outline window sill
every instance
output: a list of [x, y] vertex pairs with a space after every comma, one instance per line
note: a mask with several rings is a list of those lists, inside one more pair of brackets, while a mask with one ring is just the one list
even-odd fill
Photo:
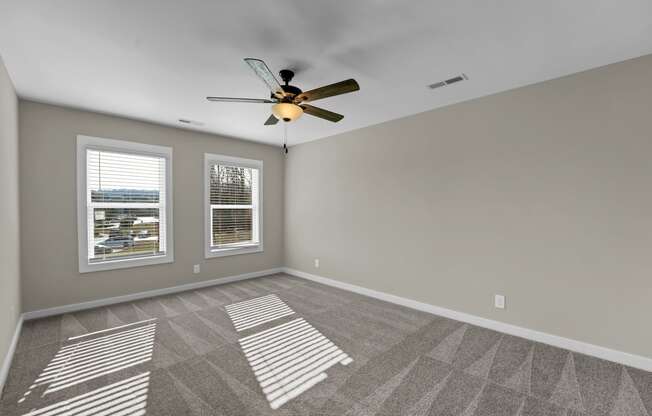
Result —
[[104, 261], [105, 262], [90, 263], [83, 261], [79, 263], [79, 273], [85, 273], [130, 268], [175, 262], [172, 254], [168, 254], [166, 255], [155, 256], [140, 258], [120, 259]]
[[216, 249], [214, 248], [210, 248], [206, 250], [205, 256], [207, 259], [210, 258], [222, 257], [235, 255], [248, 254], [260, 252], [263, 252], [263, 248], [262, 244], [257, 244], [255, 245], [251, 245], [236, 247]]

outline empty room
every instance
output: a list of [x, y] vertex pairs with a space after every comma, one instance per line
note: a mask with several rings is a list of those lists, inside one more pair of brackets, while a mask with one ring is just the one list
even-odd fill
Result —
[[1, 0], [0, 11], [0, 416], [652, 416], [652, 150], [652, 4], [651, 0], [501, 1], [497, 2], [360, 0], [349, 2], [301, 1]]

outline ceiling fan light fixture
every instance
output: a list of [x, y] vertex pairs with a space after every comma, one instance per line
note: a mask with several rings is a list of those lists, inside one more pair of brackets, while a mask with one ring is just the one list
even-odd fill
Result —
[[303, 113], [303, 109], [299, 106], [295, 104], [291, 103], [277, 103], [272, 106], [272, 113], [277, 119], [282, 120], [286, 122], [290, 122], [295, 120], [299, 118]]

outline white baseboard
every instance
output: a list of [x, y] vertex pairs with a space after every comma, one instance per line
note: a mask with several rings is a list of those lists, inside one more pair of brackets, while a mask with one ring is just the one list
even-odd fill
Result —
[[15, 331], [10, 344], [7, 352], [5, 356], [1, 367], [0, 368], [0, 398], [4, 389], [5, 383], [7, 379], [11, 365], [18, 341], [21, 332], [23, 321], [23, 315], [20, 315], [16, 325]]
[[79, 303], [60, 306], [44, 309], [27, 312], [23, 314], [24, 319], [28, 320], [67, 313], [88, 309], [147, 298], [186, 291], [199, 289], [205, 287], [229, 283], [283, 272], [284, 268], [274, 268], [265, 270], [208, 280], [171, 287], [142, 292]]
[[327, 285], [375, 298], [392, 303], [475, 325], [527, 339], [614, 362], [652, 372], [652, 358], [636, 355], [591, 344], [518, 326], [448, 309], [351, 284], [286, 267], [282, 270], [288, 274]]
[[339, 281], [286, 267], [281, 267], [187, 284], [183, 285], [68, 305], [33, 311], [24, 313], [18, 322], [12, 343], [0, 371], [0, 388], [4, 385], [11, 363], [22, 325], [23, 320], [27, 320], [83, 310], [146, 298], [191, 290], [284, 272], [291, 275], [407, 307], [501, 332], [558, 347], [648, 371], [652, 371], [652, 358], [641, 356], [611, 349], [580, 341], [546, 333], [445, 308]]

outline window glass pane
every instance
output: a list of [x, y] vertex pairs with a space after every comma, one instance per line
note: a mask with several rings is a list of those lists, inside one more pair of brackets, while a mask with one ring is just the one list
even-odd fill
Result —
[[214, 245], [221, 245], [248, 242], [252, 241], [253, 236], [252, 229], [252, 209], [224, 209], [214, 208], [212, 220], [213, 242]]
[[135, 256], [161, 254], [160, 245], [160, 232], [159, 228], [160, 208], [95, 208], [91, 211], [93, 216], [93, 228], [94, 254], [90, 257], [91, 261], [97, 261]]
[[253, 169], [240, 167], [220, 165], [215, 164], [210, 168], [210, 203], [213, 205], [252, 205], [252, 189]]

